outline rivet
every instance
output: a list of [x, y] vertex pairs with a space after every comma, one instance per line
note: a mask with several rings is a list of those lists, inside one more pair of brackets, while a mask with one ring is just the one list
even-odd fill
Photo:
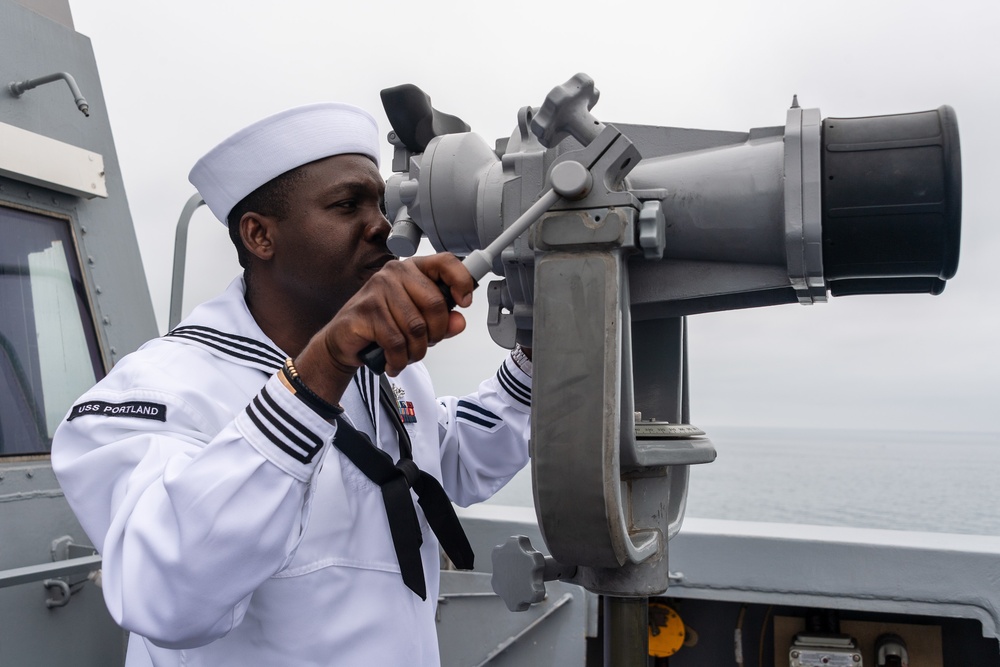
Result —
[[92, 256], [88, 256], [88, 264], [93, 265], [95, 264], [95, 261], [93, 257]]
[[95, 292], [98, 294], [100, 294], [102, 293], [102, 289], [100, 286], [96, 286], [95, 288]]
[[29, 470], [25, 472], [27, 478], [30, 479], [34, 477], [34, 474], [32, 470]]
[[105, 325], [109, 325], [110, 323], [110, 317], [106, 316], [103, 317], [103, 322]]

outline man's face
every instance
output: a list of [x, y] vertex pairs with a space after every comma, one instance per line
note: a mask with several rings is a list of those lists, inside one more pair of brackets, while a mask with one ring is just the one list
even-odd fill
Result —
[[363, 155], [349, 154], [329, 157], [304, 166], [289, 195], [288, 216], [278, 223], [274, 259], [274, 276], [289, 299], [295, 301], [302, 312], [323, 319], [331, 318], [392, 256], [387, 250], [386, 241], [390, 227], [381, 209], [385, 183], [372, 160]]

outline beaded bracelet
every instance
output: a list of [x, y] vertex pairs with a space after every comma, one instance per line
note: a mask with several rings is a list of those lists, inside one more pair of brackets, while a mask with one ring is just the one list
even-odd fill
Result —
[[337, 418], [344, 412], [343, 408], [329, 403], [310, 389], [299, 376], [291, 358], [287, 358], [280, 371], [294, 395], [325, 419], [330, 420]]

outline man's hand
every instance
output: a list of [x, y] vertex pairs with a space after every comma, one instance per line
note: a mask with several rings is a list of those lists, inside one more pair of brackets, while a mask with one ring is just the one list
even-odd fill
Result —
[[452, 297], [459, 306], [466, 307], [472, 303], [473, 278], [458, 259], [449, 252], [388, 263], [354, 295], [328, 324], [315, 335], [295, 361], [296, 368], [307, 386], [330, 403], [337, 404], [361, 363], [359, 353], [374, 341], [385, 353], [387, 375], [395, 376], [408, 365], [423, 358], [431, 345], [462, 332], [466, 325], [464, 315], [448, 309], [446, 300], [437, 283], [441, 282], [450, 287]]

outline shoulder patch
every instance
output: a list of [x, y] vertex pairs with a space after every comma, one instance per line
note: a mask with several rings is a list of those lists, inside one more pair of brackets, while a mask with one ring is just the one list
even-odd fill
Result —
[[167, 405], [144, 401], [131, 401], [119, 403], [113, 403], [102, 401], [89, 401], [74, 405], [66, 421], [71, 421], [76, 418], [89, 415], [109, 417], [130, 417], [155, 420], [165, 422]]

